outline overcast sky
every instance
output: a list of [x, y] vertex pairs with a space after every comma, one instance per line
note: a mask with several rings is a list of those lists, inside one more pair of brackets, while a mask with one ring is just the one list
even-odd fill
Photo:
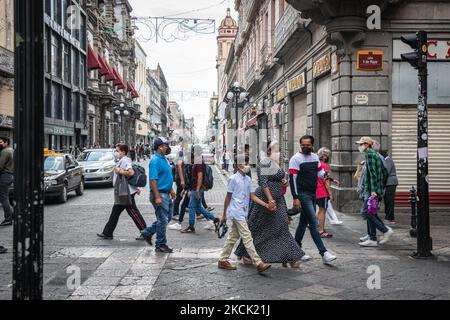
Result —
[[[215, 33], [205, 35], [189, 33], [189, 38], [185, 41], [177, 41], [170, 43], [161, 40], [156, 43], [155, 39], [148, 41], [143, 40], [149, 37], [149, 29], [141, 23], [137, 23], [136, 37], [147, 54], [147, 67], [154, 69], [160, 63], [171, 91], [208, 91], [208, 98], [200, 98], [186, 97], [183, 102], [180, 95], [171, 97], [171, 100], [176, 100], [181, 106], [187, 117], [194, 116], [197, 136], [202, 139], [206, 132], [206, 127], [209, 116], [209, 100], [213, 93], [217, 91], [217, 72], [215, 67], [217, 52], [217, 29], [225, 15], [227, 7], [231, 8], [232, 15], [236, 20], [237, 14], [233, 11], [234, 0], [187, 0], [183, 1], [177, 0], [128, 0], [133, 7], [132, 16], [142, 17], [175, 15], [178, 17], [206, 19], [216, 19]], [[178, 13], [204, 8], [211, 7], [204, 10], [183, 14]]]

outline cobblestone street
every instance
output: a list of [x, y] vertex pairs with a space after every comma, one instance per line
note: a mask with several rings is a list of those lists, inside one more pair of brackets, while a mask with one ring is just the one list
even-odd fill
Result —
[[[365, 224], [359, 216], [354, 214], [339, 214], [345, 225], [327, 228], [335, 237], [325, 240], [326, 247], [339, 257], [331, 266], [324, 265], [308, 233], [306, 235], [305, 250], [314, 260], [302, 264], [298, 270], [275, 265], [263, 275], [259, 275], [252, 266], [245, 266], [239, 263], [236, 272], [217, 269], [217, 259], [224, 241], [213, 232], [203, 228], [205, 221], [197, 221], [196, 234], [182, 234], [178, 231], [167, 230], [169, 245], [174, 248], [174, 253], [167, 255], [157, 253], [144, 242], [135, 240], [138, 232], [129, 216], [124, 212], [111, 242], [98, 239], [96, 233], [101, 231], [109, 216], [113, 200], [113, 190], [109, 188], [88, 188], [82, 197], [71, 196], [66, 204], [48, 203], [45, 208], [45, 220], [44, 299], [187, 299], [191, 300], [214, 299], [234, 300], [243, 299], [414, 299], [450, 299], [450, 289], [447, 284], [450, 280], [450, 247], [447, 237], [450, 227], [442, 223], [438, 213], [432, 215], [432, 233], [435, 259], [431, 260], [413, 260], [408, 256], [415, 250], [415, 240], [409, 237], [408, 215], [401, 214], [392, 241], [378, 248], [359, 248], [358, 238], [364, 234]], [[9, 249], [9, 253], [0, 255], [0, 299], [11, 299], [12, 281], [12, 227], [3, 227], [0, 231], [0, 243]], [[222, 213], [226, 177], [215, 168], [215, 190], [207, 192], [207, 204], [215, 208], [214, 214], [218, 216]], [[380, 266], [381, 274], [381, 290], [369, 290], [367, 286], [368, 275], [367, 270], [370, 265]], [[148, 189], [138, 199], [138, 205], [148, 225], [154, 221], [154, 211], [147, 199]], [[80, 269], [81, 285], [77, 288], [70, 286], [74, 267]], [[290, 226], [293, 233], [299, 220], [297, 215]], [[289, 208], [292, 200], [287, 200]]]

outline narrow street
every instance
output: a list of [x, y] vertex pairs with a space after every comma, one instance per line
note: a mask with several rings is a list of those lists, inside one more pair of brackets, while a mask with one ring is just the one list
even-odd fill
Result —
[[[327, 226], [334, 237], [325, 241], [327, 248], [339, 257], [332, 266], [324, 266], [308, 232], [306, 236], [305, 251], [315, 259], [302, 264], [298, 270], [275, 265], [263, 275], [259, 275], [252, 266], [244, 266], [238, 262], [238, 270], [230, 271], [217, 269], [217, 261], [224, 239], [218, 239], [217, 234], [204, 228], [205, 222], [201, 220], [197, 222], [196, 234], [182, 234], [178, 231], [167, 230], [169, 245], [175, 249], [171, 255], [158, 254], [144, 242], [135, 240], [138, 232], [129, 216], [124, 212], [114, 235], [114, 241], [99, 240], [95, 234], [101, 231], [109, 216], [113, 198], [113, 188], [89, 188], [81, 198], [72, 194], [66, 204], [48, 203], [45, 208], [45, 221], [44, 298], [53, 300], [68, 299], [177, 299], [199, 300], [216, 299], [232, 300], [237, 299], [386, 299], [450, 299], [450, 289], [442, 284], [450, 282], [450, 242], [444, 238], [450, 229], [449, 225], [432, 226], [435, 260], [413, 260], [407, 256], [415, 250], [415, 241], [408, 236], [408, 215], [401, 215], [399, 219], [402, 223], [396, 227], [392, 241], [379, 248], [360, 248], [357, 243], [360, 236], [364, 234], [365, 225], [358, 215], [341, 215], [344, 226]], [[10, 249], [9, 253], [0, 256], [0, 299], [10, 299], [12, 287], [12, 227], [3, 227], [0, 231], [0, 243]], [[215, 188], [207, 193], [207, 204], [215, 208], [213, 212], [216, 216], [222, 213], [226, 177], [215, 168]], [[370, 265], [379, 266], [381, 273], [381, 290], [370, 290], [367, 286], [368, 275], [367, 270]], [[138, 205], [148, 224], [154, 222], [154, 211], [147, 199], [148, 189], [138, 199]], [[74, 267], [79, 268], [81, 279], [79, 288], [71, 287]], [[290, 226], [294, 233], [299, 220], [297, 215]]]

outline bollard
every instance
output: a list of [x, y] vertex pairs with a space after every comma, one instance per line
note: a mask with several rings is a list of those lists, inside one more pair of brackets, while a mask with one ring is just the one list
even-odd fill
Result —
[[417, 192], [413, 185], [410, 190], [409, 201], [411, 205], [411, 223], [410, 236], [416, 238], [417, 236]]

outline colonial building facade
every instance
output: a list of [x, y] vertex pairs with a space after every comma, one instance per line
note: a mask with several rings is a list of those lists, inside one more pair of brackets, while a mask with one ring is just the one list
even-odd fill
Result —
[[[450, 205], [450, 189], [445, 181], [450, 181], [449, 150], [441, 148], [450, 143], [450, 115], [450, 81], [446, 75], [450, 71], [449, 30], [450, 3], [445, 1], [378, 1], [381, 11], [381, 29], [370, 30], [367, 26], [367, 6], [371, 3], [363, 1], [325, 1], [319, 2], [295, 0], [247, 1], [236, 0], [235, 7], [239, 14], [239, 32], [230, 51], [225, 69], [228, 88], [237, 80], [249, 93], [249, 102], [239, 109], [240, 130], [245, 132], [245, 142], [260, 146], [259, 158], [264, 155], [265, 141], [280, 141], [283, 167], [287, 168], [290, 157], [299, 150], [299, 138], [306, 133], [316, 136], [316, 150], [322, 146], [330, 148], [333, 153], [330, 167], [333, 175], [341, 184], [333, 188], [338, 209], [345, 211], [357, 210], [360, 205], [356, 192], [356, 183], [352, 177], [357, 163], [363, 158], [354, 144], [360, 136], [369, 135], [380, 142], [381, 148], [389, 150], [397, 165], [400, 182], [397, 199], [398, 204], [405, 204], [409, 188], [415, 184], [417, 107], [417, 71], [400, 60], [400, 54], [412, 50], [401, 43], [400, 35], [427, 29], [429, 42], [429, 149], [431, 206]], [[229, 104], [224, 115], [231, 123], [233, 103]], [[421, 18], [417, 19], [417, 12], [422, 12]]]

